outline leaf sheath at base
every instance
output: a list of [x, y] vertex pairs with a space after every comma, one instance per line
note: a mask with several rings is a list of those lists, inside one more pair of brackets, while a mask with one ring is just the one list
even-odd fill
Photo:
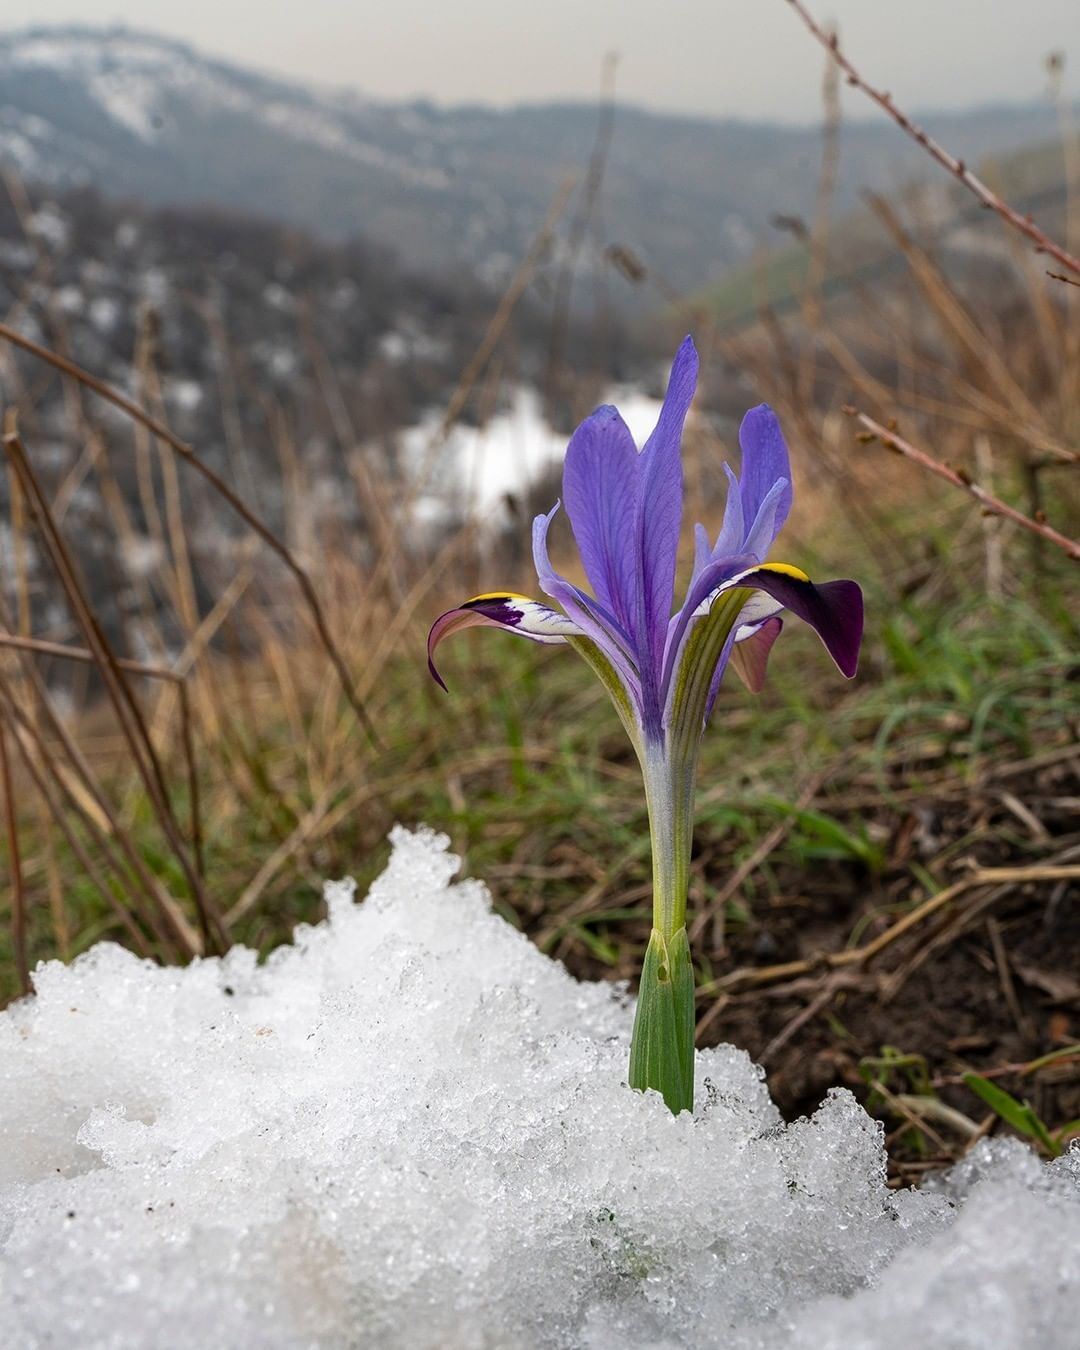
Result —
[[693, 1109], [695, 1016], [693, 972], [686, 929], [682, 927], [668, 940], [654, 927], [645, 956], [633, 1033], [630, 1063], [630, 1085], [637, 1090], [653, 1089], [660, 1092], [673, 1114]]

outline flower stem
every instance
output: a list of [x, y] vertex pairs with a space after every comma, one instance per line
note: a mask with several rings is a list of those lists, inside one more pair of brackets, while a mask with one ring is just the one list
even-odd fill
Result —
[[641, 757], [650, 827], [653, 877], [653, 926], [668, 940], [685, 925], [692, 837], [695, 766], [675, 766], [662, 751], [647, 747]]
[[631, 1086], [639, 1090], [654, 1089], [660, 1091], [673, 1114], [693, 1108], [695, 1012], [693, 970], [685, 925], [692, 833], [694, 765], [674, 765], [660, 747], [647, 747], [641, 758], [649, 814], [653, 865], [653, 928], [643, 967], [631, 1047], [629, 1076]]

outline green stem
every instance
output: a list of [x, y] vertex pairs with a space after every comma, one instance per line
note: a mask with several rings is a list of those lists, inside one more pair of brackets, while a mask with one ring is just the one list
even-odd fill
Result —
[[668, 940], [685, 925], [693, 824], [693, 807], [696, 764], [691, 764], [676, 768], [660, 748], [653, 752], [647, 746], [641, 757], [651, 836], [653, 882], [653, 926]]
[[629, 1077], [631, 1086], [640, 1090], [659, 1090], [672, 1113], [693, 1109], [695, 1016], [693, 971], [685, 925], [691, 846], [695, 766], [693, 762], [675, 768], [659, 746], [641, 754], [650, 824], [653, 867], [653, 928], [643, 967], [631, 1047]]

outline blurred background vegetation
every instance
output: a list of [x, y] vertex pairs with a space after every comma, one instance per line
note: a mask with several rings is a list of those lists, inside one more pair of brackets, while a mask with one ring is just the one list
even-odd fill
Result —
[[[775, 651], [765, 692], [723, 689], [703, 753], [691, 899], [701, 1044], [732, 1039], [761, 1060], [784, 1110], [805, 1111], [836, 1081], [855, 1087], [889, 1122], [897, 1177], [908, 1181], [1006, 1120], [1052, 1152], [1080, 1128], [1079, 709], [1076, 560], [865, 436], [843, 407], [851, 404], [1040, 522], [1074, 538], [1080, 528], [1080, 288], [1048, 275], [1047, 261], [949, 179], [837, 205], [840, 134], [833, 88], [803, 214], [784, 213], [775, 246], [677, 293], [603, 224], [605, 158], [613, 131], [602, 112], [590, 162], [534, 216], [532, 239], [498, 285], [463, 274], [414, 274], [379, 244], [333, 243], [229, 211], [123, 204], [85, 189], [42, 189], [6, 168], [0, 223], [4, 320], [0, 356], [7, 450], [0, 530], [0, 869], [0, 998], [19, 996], [39, 959], [71, 959], [102, 938], [172, 962], [242, 941], [265, 953], [320, 915], [323, 879], [378, 874], [395, 820], [446, 829], [467, 873], [488, 882], [496, 908], [579, 976], [634, 980], [650, 921], [648, 834], [636, 764], [599, 686], [570, 654], [473, 634], [445, 656], [448, 698], [426, 676], [423, 639], [433, 616], [465, 596], [499, 587], [535, 591], [526, 542], [530, 516], [558, 496], [558, 469], [493, 501], [448, 462], [460, 427], [484, 428], [533, 388], [546, 425], [562, 436], [614, 386], [659, 394], [664, 360], [687, 329], [700, 346], [704, 379], [686, 442], [687, 518], [717, 526], [740, 413], [761, 399], [778, 409], [792, 450], [797, 500], [782, 552], [817, 577], [854, 575], [866, 588], [868, 625], [860, 677], [845, 685], [811, 636], [791, 626]], [[985, 165], [988, 178], [1062, 241], [1080, 239], [1076, 140], [1066, 117], [1061, 137]], [[65, 361], [103, 378], [142, 413], [117, 405]], [[601, 264], [572, 294], [584, 240]], [[612, 304], [613, 284], [634, 291], [633, 307]]]

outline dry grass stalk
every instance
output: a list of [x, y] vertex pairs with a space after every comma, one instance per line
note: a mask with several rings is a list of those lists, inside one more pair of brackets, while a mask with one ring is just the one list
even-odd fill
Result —
[[342, 688], [355, 713], [370, 735], [374, 737], [374, 731], [367, 713], [356, 694], [351, 674], [330, 632], [321, 603], [308, 574], [285, 545], [250, 509], [225, 481], [198, 456], [193, 448], [128, 398], [65, 358], [22, 335], [6, 324], [0, 324], [0, 338], [30, 353], [91, 390], [141, 424], [193, 467], [242, 520], [273, 550], [297, 580], [316, 627], [320, 639], [338, 674]]

